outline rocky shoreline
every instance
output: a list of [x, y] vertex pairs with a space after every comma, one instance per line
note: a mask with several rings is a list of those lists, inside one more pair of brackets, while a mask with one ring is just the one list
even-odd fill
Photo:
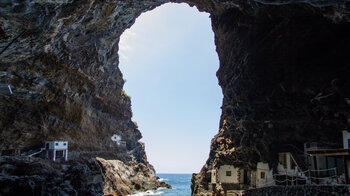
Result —
[[125, 163], [119, 160], [115, 160], [99, 158], [83, 158], [71, 160], [62, 163], [31, 157], [20, 157], [2, 156], [0, 159], [0, 195], [89, 195], [93, 196], [110, 195], [115, 195], [122, 196], [131, 194], [140, 191], [152, 190], [161, 187], [172, 188], [163, 182], [158, 181], [153, 168], [142, 163], [131, 162]]

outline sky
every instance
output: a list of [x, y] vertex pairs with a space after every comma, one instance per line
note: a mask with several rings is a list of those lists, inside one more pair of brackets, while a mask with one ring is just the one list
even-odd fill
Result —
[[120, 68], [126, 81], [124, 88], [127, 94], [131, 97], [133, 116], [133, 121], [136, 121], [143, 136], [141, 140], [145, 144], [148, 160], [155, 168], [157, 173], [198, 173], [205, 163], [209, 155], [210, 141], [218, 131], [222, 100], [222, 92], [215, 74], [219, 66], [218, 56], [215, 50], [214, 39], [209, 14], [200, 12], [194, 7], [183, 4], [168, 3], [139, 16], [133, 26], [122, 34], [119, 45]]

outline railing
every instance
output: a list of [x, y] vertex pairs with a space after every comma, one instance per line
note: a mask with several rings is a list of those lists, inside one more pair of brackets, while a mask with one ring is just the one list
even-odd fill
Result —
[[44, 148], [40, 148], [38, 149], [32, 150], [27, 153], [27, 156], [31, 157], [42, 152], [42, 151], [46, 149]]
[[[302, 171], [303, 174], [308, 174], [307, 176], [295, 175], [295, 172], [288, 172], [277, 174], [271, 175], [273, 176], [269, 178], [265, 178], [265, 182], [263, 186], [265, 187], [268, 186], [274, 186], [278, 185], [291, 186], [300, 185], [311, 184], [314, 182], [317, 184], [339, 184], [338, 181], [337, 169], [335, 168], [329, 168], [331, 169], [310, 170]], [[311, 173], [320, 174], [320, 172], [327, 172], [327, 174], [331, 173], [332, 171], [334, 172], [330, 175], [321, 177], [318, 175], [312, 176]], [[280, 178], [284, 178], [283, 180]]]

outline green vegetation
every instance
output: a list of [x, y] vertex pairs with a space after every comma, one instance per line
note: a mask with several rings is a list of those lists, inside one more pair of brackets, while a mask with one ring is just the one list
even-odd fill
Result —
[[145, 150], [145, 143], [141, 142], [139, 143], [142, 145], [142, 149]]
[[124, 97], [126, 97], [130, 99], [132, 98], [124, 91], [124, 89], [121, 90], [121, 95]]
[[132, 121], [134, 125], [138, 128], [138, 125], [136, 121]]

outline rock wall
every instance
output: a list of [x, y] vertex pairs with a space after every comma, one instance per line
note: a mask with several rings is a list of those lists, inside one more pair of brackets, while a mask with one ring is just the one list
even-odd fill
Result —
[[[207, 191], [209, 179], [208, 170], [223, 164], [233, 164], [238, 167], [253, 169], [257, 161], [267, 161], [273, 166], [276, 162], [276, 152], [286, 143], [298, 146], [304, 142], [317, 141], [322, 143], [335, 144], [339, 143], [341, 131], [349, 128], [349, 86], [348, 54], [350, 50], [349, 25], [349, 1], [285, 0], [228, 1], [224, 0], [186, 0], [173, 2], [184, 2], [210, 13], [220, 64], [217, 74], [224, 96], [219, 131], [212, 141], [209, 159], [200, 173], [193, 178], [193, 195]], [[0, 150], [15, 149], [26, 150], [41, 146], [43, 141], [52, 139], [67, 140], [72, 151], [112, 151], [120, 154], [126, 162], [142, 163], [151, 168], [147, 161], [143, 147], [138, 141], [142, 136], [136, 125], [130, 120], [132, 116], [130, 99], [122, 89], [124, 82], [118, 66], [118, 44], [121, 33], [133, 24], [136, 18], [142, 13], [170, 1], [164, 0], [119, 1], [69, 0], [52, 1], [48, 0], [29, 0], [25, 1], [0, 1]], [[110, 138], [116, 135], [126, 142], [126, 149], [122, 148]], [[13, 94], [7, 89], [8, 83], [12, 86]]]
[[0, 158], [0, 195], [50, 195], [54, 193], [56, 195], [93, 195], [100, 196], [104, 194], [109, 195], [114, 195], [118, 196], [131, 194], [137, 191], [143, 191], [155, 189], [159, 187], [163, 187], [172, 188], [163, 182], [158, 181], [153, 168], [145, 164], [129, 162], [127, 164], [119, 160], [109, 160], [97, 157], [93, 157], [83, 156], [77, 159], [62, 163], [55, 162], [32, 157], [11, 157], [5, 156]]
[[103, 194], [104, 180], [100, 166], [95, 159], [88, 159], [76, 161], [70, 161], [64, 164], [62, 164], [50, 161], [44, 161], [36, 158], [26, 157], [0, 157], [0, 168], [1, 172], [0, 179], [0, 195], [50, 195], [54, 193], [56, 195], [94, 195], [99, 196]]
[[[159, 184], [156, 179], [153, 167], [148, 163], [144, 147], [139, 141], [142, 136], [136, 125], [131, 119], [132, 115], [130, 97], [122, 90], [124, 82], [122, 74], [118, 68], [118, 44], [121, 33], [133, 24], [136, 18], [143, 12], [160, 5], [163, 1], [116, 1], [64, 0], [60, 1], [42, 0], [26, 1], [0, 1], [0, 8], [0, 147], [1, 153], [11, 150], [21, 150], [22, 154], [26, 152], [43, 146], [43, 142], [47, 140], [65, 140], [69, 142], [70, 159], [79, 160], [87, 156], [94, 159], [93, 155], [112, 160], [122, 161], [125, 166], [136, 169], [143, 166], [145, 177], [140, 181], [140, 185], [130, 184], [124, 186], [129, 188], [124, 190], [121, 186], [107, 187], [118, 182], [119, 171], [113, 174], [100, 174], [106, 181], [99, 182], [99, 189], [95, 195], [101, 195], [104, 190], [110, 193], [114, 191], [126, 194], [147, 188], [156, 188]], [[12, 181], [10, 193], [20, 187], [15, 186], [25, 173], [19, 175], [17, 179], [13, 173], [0, 176], [5, 179], [9, 174]], [[85, 191], [93, 193], [84, 181], [85, 185]], [[45, 180], [46, 176], [38, 174], [38, 178]], [[54, 187], [59, 186], [60, 182], [52, 182]], [[8, 85], [12, 88], [13, 94], [8, 90]], [[115, 135], [120, 141], [113, 139]], [[89, 165], [87, 161], [82, 165]], [[50, 188], [45, 192], [52, 192]], [[1, 187], [2, 191], [7, 188]], [[122, 145], [126, 141], [126, 146]]]
[[126, 195], [136, 192], [134, 191], [144, 192], [144, 191], [157, 189], [159, 187], [171, 188], [171, 186], [163, 182], [159, 182], [155, 174], [153, 167], [148, 166], [142, 163], [135, 163], [127, 165], [121, 161], [117, 160], [106, 160], [101, 158], [97, 158], [103, 169], [103, 174], [105, 179], [104, 188], [103, 192], [107, 194], [118, 195]]
[[130, 99], [122, 89], [124, 83], [121, 72], [118, 68], [118, 45], [119, 37], [124, 30], [132, 25], [136, 17], [143, 11], [150, 10], [161, 3], [154, 1], [115, 1], [111, 2], [85, 1], [2, 1], [0, 5], [1, 14], [0, 18], [1, 36], [0, 45], [2, 49], [0, 65], [1, 73], [0, 83], [12, 85], [13, 94], [9, 95], [7, 89], [2, 89], [1, 98], [1, 130], [0, 148], [4, 149], [20, 147], [24, 148], [42, 144], [46, 139], [64, 139], [69, 141], [70, 149], [83, 150], [114, 150], [118, 147], [110, 138], [115, 134], [120, 135], [122, 139], [126, 141], [128, 150], [134, 149], [139, 146], [138, 141], [142, 136], [136, 125], [131, 120], [132, 115]]
[[208, 161], [199, 174], [193, 176], [192, 183], [193, 195], [208, 193], [208, 184], [210, 180], [210, 170], [225, 164], [232, 165], [249, 170], [254, 170], [258, 161], [268, 162], [274, 168], [278, 162], [277, 154], [287, 143], [303, 150], [303, 142], [317, 142], [330, 145], [342, 145], [341, 131], [349, 129], [349, 122], [350, 70], [348, 66], [348, 56], [350, 49], [350, 40], [347, 35], [350, 31], [347, 8], [332, 6], [324, 7], [302, 4], [266, 5], [257, 3], [243, 9], [239, 7], [228, 9], [218, 14], [214, 13], [211, 15], [216, 44], [220, 62], [220, 67], [217, 74], [224, 96], [219, 132], [211, 142], [211, 149]]

